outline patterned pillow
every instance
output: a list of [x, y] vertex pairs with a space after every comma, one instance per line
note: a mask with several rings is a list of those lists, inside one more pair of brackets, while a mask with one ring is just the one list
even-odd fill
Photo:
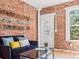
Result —
[[9, 44], [11, 41], [15, 41], [13, 39], [13, 37], [8, 37], [6, 38], [2, 38], [3, 42], [3, 43], [5, 46], [9, 46]]
[[26, 40], [20, 40], [19, 42], [22, 48], [23, 47], [27, 45], [30, 45], [29, 41], [27, 40], [29, 39], [24, 39]]

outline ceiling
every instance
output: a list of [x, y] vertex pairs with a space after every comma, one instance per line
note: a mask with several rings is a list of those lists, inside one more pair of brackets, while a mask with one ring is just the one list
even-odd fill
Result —
[[43, 8], [55, 5], [67, 2], [71, 1], [73, 0], [21, 0], [35, 7], [36, 8]]

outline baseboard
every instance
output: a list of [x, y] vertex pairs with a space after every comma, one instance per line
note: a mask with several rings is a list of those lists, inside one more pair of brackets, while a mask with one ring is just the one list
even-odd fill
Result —
[[79, 51], [68, 50], [62, 49], [54, 49], [56, 50], [68, 52], [79, 54]]

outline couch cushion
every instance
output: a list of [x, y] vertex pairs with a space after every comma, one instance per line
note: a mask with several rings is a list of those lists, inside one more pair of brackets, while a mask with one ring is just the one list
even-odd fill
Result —
[[29, 45], [27, 46], [22, 47], [22, 49], [25, 51], [28, 47], [28, 50], [34, 49], [36, 47], [32, 45]]
[[18, 37], [17, 36], [18, 40], [24, 40], [28, 38], [23, 37]]
[[24, 39], [26, 40], [20, 40], [19, 42], [22, 48], [23, 47], [31, 44], [29, 43], [28, 39]]
[[[23, 35], [19, 35], [17, 36], [13, 36], [14, 41], [19, 41], [20, 39], [19, 38], [23, 38], [25, 36]], [[24, 39], [22, 39], [22, 40], [23, 40]]]
[[16, 42], [10, 42], [10, 46], [13, 50], [15, 48], [19, 48], [20, 46], [19, 42], [18, 41]]
[[11, 41], [15, 41], [13, 39], [13, 37], [8, 37], [6, 38], [2, 38], [3, 42], [3, 43], [5, 46], [9, 46], [9, 44]]
[[35, 46], [29, 45], [19, 48], [12, 49], [12, 53], [15, 54], [16, 54], [27, 51], [35, 48]]

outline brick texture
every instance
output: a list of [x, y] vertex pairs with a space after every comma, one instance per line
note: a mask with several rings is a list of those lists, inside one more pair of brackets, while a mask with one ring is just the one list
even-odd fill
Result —
[[[9, 35], [20, 35], [21, 34], [21, 35], [24, 35], [27, 36], [30, 40], [33, 40], [36, 41], [36, 9], [28, 4], [27, 4], [23, 2], [21, 0], [0, 0], [0, 9], [8, 11], [15, 13], [15, 14], [19, 14], [14, 16], [10, 16], [10, 17], [14, 17], [15, 19], [18, 19], [18, 20], [23, 20], [24, 18], [22, 16], [27, 16], [28, 17], [30, 16], [31, 24], [26, 25], [27, 28], [27, 26], [31, 28], [29, 30], [25, 30], [25, 31], [19, 31], [19, 30], [0, 30], [0, 35], [8, 35], [9, 34]], [[9, 16], [4, 14], [0, 14], [1, 15]], [[18, 15], [21, 15], [21, 16], [18, 16]], [[26, 19], [26, 18], [25, 18]], [[1, 25], [1, 24], [0, 24]], [[17, 25], [16, 25], [17, 26]]]
[[[71, 42], [72, 46], [70, 46], [70, 42], [65, 41], [65, 36], [66, 38], [65, 31], [66, 28], [65, 23], [66, 23], [65, 20], [66, 22], [65, 15], [65, 8], [68, 7], [72, 6], [77, 5], [79, 4], [79, 1], [71, 1], [73, 2], [68, 2], [54, 6], [49, 7], [45, 8], [44, 7], [41, 11], [41, 16], [43, 14], [52, 13], [56, 13], [55, 18], [55, 24], [57, 21], [57, 32], [55, 32], [55, 48], [64, 49], [75, 50], [79, 50], [79, 42], [78, 41], [76, 42]], [[56, 27], [56, 26], [55, 25], [55, 27]]]

